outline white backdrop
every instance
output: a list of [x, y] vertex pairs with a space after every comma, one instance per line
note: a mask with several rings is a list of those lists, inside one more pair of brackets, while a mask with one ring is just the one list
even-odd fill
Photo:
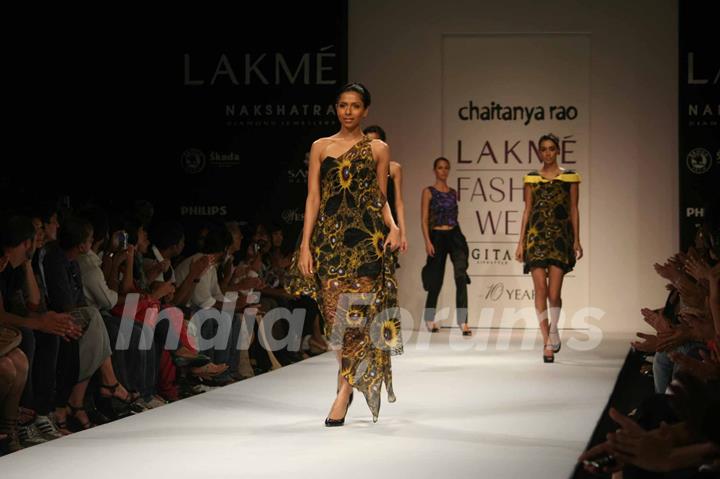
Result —
[[[448, 35], [443, 37], [442, 80], [443, 100], [442, 151], [454, 170], [452, 186], [459, 192], [460, 213], [459, 218], [470, 249], [469, 274], [472, 280], [469, 292], [470, 319], [474, 325], [501, 327], [523, 326], [509, 316], [509, 312], [532, 306], [533, 289], [529, 276], [523, 274], [522, 265], [513, 259], [518, 241], [523, 210], [523, 174], [541, 167], [536, 141], [544, 133], [553, 132], [561, 138], [560, 167], [576, 169], [582, 176], [579, 207], [581, 220], [587, 218], [590, 175], [585, 173], [588, 169], [589, 121], [589, 66], [590, 44], [588, 35], [515, 34], [511, 35]], [[563, 291], [565, 299], [564, 310], [568, 318], [589, 304], [587, 263], [581, 261], [575, 270], [566, 276]], [[440, 304], [452, 304], [454, 297], [453, 287], [444, 288]], [[581, 221], [580, 239], [587, 237], [587, 221]], [[593, 250], [586, 241], [583, 247]], [[530, 327], [537, 327], [533, 318]]]
[[[605, 331], [635, 331], [643, 328], [639, 308], [664, 304], [664, 282], [656, 276], [651, 266], [677, 249], [677, 2], [661, 0], [586, 2], [549, 0], [541, 5], [530, 0], [487, 1], [375, 0], [351, 0], [349, 20], [349, 78], [367, 84], [374, 98], [367, 124], [378, 123], [386, 129], [393, 158], [402, 164], [410, 250], [402, 259], [398, 273], [402, 305], [412, 312], [417, 326], [425, 298], [418, 275], [426, 259], [420, 225], [420, 196], [423, 187], [433, 183], [432, 160], [444, 154], [453, 161], [450, 182], [455, 188], [460, 177], [466, 187], [478, 178], [495, 179], [498, 191], [486, 188], [487, 198], [507, 197], [497, 202], [471, 196], [472, 190], [461, 190], [461, 223], [469, 241], [492, 242], [470, 244], [471, 248], [515, 246], [500, 241], [517, 241], [518, 223], [510, 223], [508, 234], [481, 234], [475, 212], [521, 211], [519, 182], [528, 166], [526, 157], [522, 164], [504, 163], [504, 142], [521, 141], [515, 152], [527, 154], [527, 142], [548, 131], [575, 139], [566, 167], [576, 168], [584, 178], [581, 187], [581, 237], [586, 254], [565, 286], [564, 300], [568, 310], [590, 305], [604, 311], [602, 318], [588, 322]], [[480, 318], [479, 308], [495, 306], [487, 288], [501, 282], [515, 297], [496, 305], [518, 307], [533, 305], [523, 291], [532, 289], [530, 277], [513, 277], [521, 272], [520, 264], [471, 262], [471, 273], [488, 275], [474, 278], [469, 290], [472, 326], [498, 326], [499, 312], [494, 321]], [[574, 105], [578, 114], [574, 120], [512, 121], [460, 121], [457, 112], [471, 100], [478, 108], [494, 102], [516, 106]], [[450, 262], [439, 306], [451, 306], [455, 300]], [[487, 140], [497, 157], [497, 165], [486, 155], [477, 163]], [[475, 163], [458, 165], [457, 140], [463, 141], [463, 160]], [[516, 190], [511, 202], [508, 187], [511, 179]]]

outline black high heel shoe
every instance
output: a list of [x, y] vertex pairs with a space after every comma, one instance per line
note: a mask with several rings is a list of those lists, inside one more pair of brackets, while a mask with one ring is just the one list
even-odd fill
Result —
[[80, 420], [77, 416], [77, 412], [85, 412], [85, 406], [76, 407], [68, 403], [67, 406], [70, 410], [69, 414], [68, 414], [66, 419], [72, 431], [76, 432], [92, 428], [96, 426], [92, 421], [88, 421], [84, 422]]
[[345, 421], [346, 416], [349, 408], [353, 401], [354, 391], [352, 391], [347, 404], [345, 413], [342, 419], [332, 419], [327, 417], [325, 421], [325, 427], [336, 427], [343, 426]]
[[[549, 342], [548, 344], [544, 346], [543, 355], [543, 362], [546, 363], [553, 363], [554, 361], [554, 357], [553, 348], [552, 346]], [[545, 352], [550, 350], [551, 354], [546, 356]]]

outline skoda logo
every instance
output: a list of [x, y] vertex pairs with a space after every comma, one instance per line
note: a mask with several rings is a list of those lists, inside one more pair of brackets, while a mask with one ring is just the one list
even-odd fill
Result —
[[688, 153], [687, 158], [687, 165], [690, 171], [696, 174], [704, 174], [712, 167], [712, 156], [710, 152], [703, 148], [695, 148]]
[[181, 164], [183, 171], [189, 174], [196, 174], [201, 172], [205, 169], [206, 163], [206, 158], [204, 152], [198, 149], [191, 148], [184, 151], [181, 157]]

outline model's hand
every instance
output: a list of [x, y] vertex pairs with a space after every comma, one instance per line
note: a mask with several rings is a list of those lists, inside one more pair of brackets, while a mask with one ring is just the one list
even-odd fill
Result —
[[400, 245], [400, 232], [399, 228], [395, 227], [391, 228], [385, 240], [384, 248], [391, 250], [389, 251], [394, 251], [398, 249]]
[[0, 256], [0, 272], [3, 272], [6, 267], [8, 263], [8, 258], [5, 256]]
[[516, 261], [521, 262], [523, 262], [524, 250], [523, 244], [522, 243], [518, 243], [518, 245], [516, 249], [515, 256]]
[[408, 248], [408, 244], [407, 239], [403, 231], [401, 234], [400, 241], [400, 245], [399, 249], [401, 253], [405, 253], [406, 252]]
[[425, 246], [427, 255], [431, 257], [434, 257], [435, 255], [435, 250], [433, 245], [431, 241], [426, 241]]
[[298, 260], [298, 267], [301, 273], [305, 276], [309, 276], [314, 274], [312, 255], [311, 255], [309, 246], [301, 246], [300, 252]]
[[583, 256], [583, 250], [581, 245], [579, 241], [575, 241], [574, 244], [573, 248], [575, 253], [576, 259], [576, 260], [580, 260]]

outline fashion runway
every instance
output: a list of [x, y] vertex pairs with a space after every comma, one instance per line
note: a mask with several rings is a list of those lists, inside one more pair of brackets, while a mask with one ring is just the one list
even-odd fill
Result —
[[476, 330], [473, 338], [463, 338], [457, 329], [443, 329], [437, 334], [404, 331], [406, 354], [393, 358], [394, 388], [399, 401], [389, 405], [384, 390], [379, 422], [375, 425], [363, 400], [357, 392], [343, 428], [325, 428], [323, 422], [335, 394], [337, 366], [333, 355], [326, 354], [239, 383], [0, 458], [1, 478], [181, 478], [252, 477], [337, 478], [400, 477], [427, 478], [516, 478], [525, 477], [560, 479], [569, 477], [605, 405], [629, 347], [627, 337], [605, 337], [597, 349], [576, 352], [567, 344], [568, 337], [587, 338], [583, 332], [563, 332], [563, 349], [556, 357], [556, 364], [542, 364], [540, 339], [532, 350], [521, 349], [522, 331]]

